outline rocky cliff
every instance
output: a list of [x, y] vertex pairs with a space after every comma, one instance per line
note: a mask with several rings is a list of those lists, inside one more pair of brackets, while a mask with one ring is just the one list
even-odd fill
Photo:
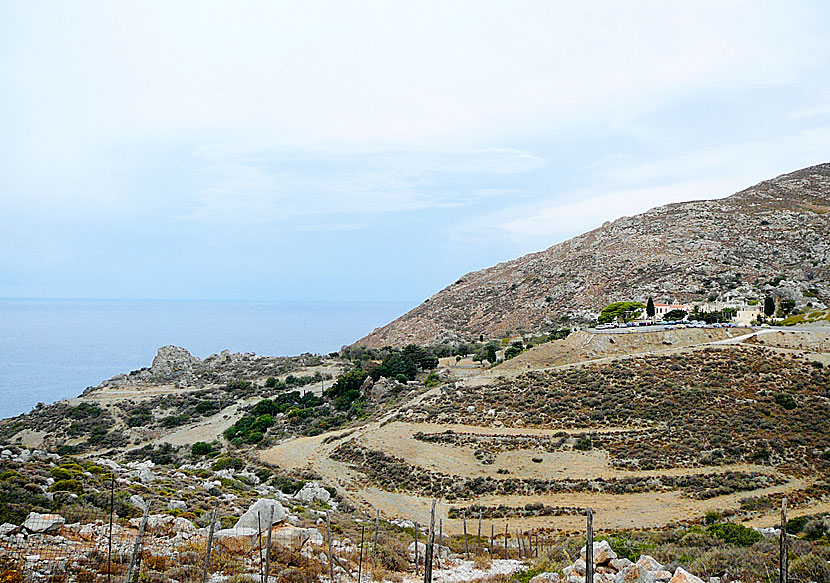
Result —
[[790, 173], [761, 183], [723, 199], [669, 204], [632, 217], [622, 218], [542, 251], [465, 275], [411, 311], [355, 343], [374, 347], [473, 339], [481, 335], [495, 338], [508, 332], [545, 330], [565, 324], [592, 320], [604, 306], [613, 301], [654, 299], [668, 301], [750, 299], [772, 294], [823, 308], [830, 300], [830, 162]]

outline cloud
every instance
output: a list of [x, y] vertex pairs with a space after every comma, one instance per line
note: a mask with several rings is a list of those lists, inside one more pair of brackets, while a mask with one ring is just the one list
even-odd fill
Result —
[[[516, 195], [516, 189], [480, 186], [487, 183], [487, 177], [524, 174], [545, 167], [547, 160], [528, 152], [505, 148], [491, 148], [424, 151], [402, 150], [351, 152], [328, 149], [291, 150], [214, 145], [196, 149], [194, 156], [205, 162], [209, 184], [200, 190], [199, 201], [186, 215], [189, 220], [218, 222], [249, 221], [259, 223], [277, 223], [323, 215], [333, 216], [377, 214], [468, 206], [487, 200]], [[352, 226], [357, 223], [335, 221], [325, 224]]]

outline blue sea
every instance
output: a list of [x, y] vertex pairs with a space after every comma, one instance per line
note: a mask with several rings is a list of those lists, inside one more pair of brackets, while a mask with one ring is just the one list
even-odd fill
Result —
[[150, 365], [158, 347], [171, 344], [183, 347], [201, 358], [225, 350], [275, 356], [333, 352], [394, 319], [414, 306], [408, 303], [390, 302], [377, 303], [172, 301], [15, 299], [0, 299], [0, 417], [8, 417], [29, 411], [37, 402], [48, 403], [79, 395], [83, 390], [115, 375]]

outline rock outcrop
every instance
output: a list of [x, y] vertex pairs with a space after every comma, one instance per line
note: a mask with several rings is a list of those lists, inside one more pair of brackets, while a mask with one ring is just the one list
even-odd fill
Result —
[[[593, 583], [704, 583], [702, 579], [677, 566], [673, 573], [668, 570], [650, 555], [641, 555], [636, 563], [624, 558], [618, 558], [607, 541], [603, 540], [593, 544], [594, 571], [593, 578]], [[531, 579], [529, 583], [585, 583], [586, 573], [586, 546], [581, 549], [581, 557], [572, 564], [565, 567], [561, 573], [551, 572], [540, 573]]]
[[715, 297], [719, 300], [760, 298], [768, 294], [818, 306], [830, 305], [830, 164], [822, 164], [777, 177], [723, 199], [698, 201], [666, 205], [632, 217], [624, 217], [545, 250], [467, 274], [408, 313], [355, 343], [372, 347], [397, 346], [477, 339], [480, 334], [493, 339], [508, 332], [546, 330], [569, 323], [592, 321], [606, 304], [619, 300], [692, 301]]

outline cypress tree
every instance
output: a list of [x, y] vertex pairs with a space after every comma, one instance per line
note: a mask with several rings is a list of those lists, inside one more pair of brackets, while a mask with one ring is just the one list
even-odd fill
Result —
[[768, 317], [772, 316], [775, 311], [775, 300], [770, 296], [766, 296], [764, 302], [764, 314]]
[[647, 315], [649, 318], [653, 318], [655, 314], [655, 309], [653, 300], [650, 296], [647, 301], [646, 310]]

